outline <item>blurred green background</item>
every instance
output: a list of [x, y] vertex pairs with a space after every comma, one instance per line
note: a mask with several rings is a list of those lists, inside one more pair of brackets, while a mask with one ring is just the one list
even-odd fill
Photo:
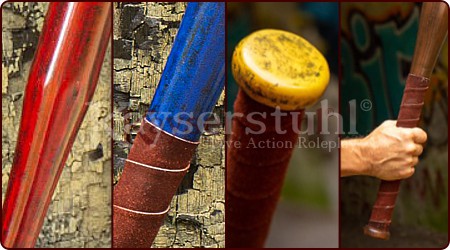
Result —
[[[266, 247], [338, 247], [338, 149], [318, 148], [299, 148], [294, 152], [286, 178], [281, 199], [274, 218]], [[338, 111], [338, 83], [337, 79], [338, 65], [338, 3], [227, 3], [227, 57], [228, 69], [230, 69], [230, 59], [235, 47], [240, 40], [252, 32], [260, 29], [269, 28], [281, 29], [300, 35], [317, 47], [326, 57], [330, 67], [332, 77], [327, 90], [322, 99], [328, 100], [329, 108]], [[230, 70], [228, 70], [227, 94], [227, 111], [233, 111], [233, 105], [238, 89]], [[322, 141], [333, 141], [337, 143], [337, 135], [326, 135], [318, 137]], [[330, 132], [335, 133], [337, 123], [335, 119], [330, 119]], [[308, 140], [317, 140], [318, 135], [306, 136], [302, 135]], [[306, 111], [315, 112], [321, 104], [317, 104]]]

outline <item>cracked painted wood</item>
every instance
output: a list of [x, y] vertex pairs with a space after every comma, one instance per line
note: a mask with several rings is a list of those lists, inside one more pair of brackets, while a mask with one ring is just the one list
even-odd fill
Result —
[[[95, 94], [77, 136], [56, 189], [37, 243], [35, 247], [111, 247], [111, 207], [110, 203], [111, 185], [111, 127], [111, 108], [110, 101], [111, 81], [110, 58], [108, 49]], [[22, 109], [23, 93], [32, 59], [34, 54], [48, 4], [44, 3], [17, 3], [5, 3], [2, 8], [2, 48], [3, 52], [2, 63], [2, 196], [2, 203], [12, 164]]]
[[[114, 129], [114, 182], [119, 181], [121, 172], [130, 147], [130, 143], [136, 134], [141, 119], [147, 110], [161, 75], [184, 12], [187, 3], [114, 3], [114, 10], [114, 113], [113, 117]], [[170, 210], [152, 247], [225, 247], [224, 214], [225, 209], [224, 198], [225, 159], [224, 154], [224, 131], [222, 126], [211, 133], [203, 135], [189, 170], [178, 190], [177, 194], [172, 201]], [[214, 111], [219, 117], [223, 117], [224, 108], [223, 106], [224, 96], [223, 93]]]

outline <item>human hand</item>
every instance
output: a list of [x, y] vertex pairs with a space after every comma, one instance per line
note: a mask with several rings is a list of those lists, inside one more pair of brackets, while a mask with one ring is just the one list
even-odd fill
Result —
[[363, 139], [346, 139], [341, 141], [341, 176], [362, 175], [373, 176], [383, 180], [396, 180], [410, 177], [415, 171], [414, 167], [418, 162], [418, 156], [423, 152], [423, 145], [427, 139], [426, 133], [421, 128], [402, 128], [396, 127], [396, 121], [388, 120], [383, 123]]
[[387, 120], [378, 127], [367, 136], [361, 140], [362, 147], [367, 164], [366, 175], [373, 176], [383, 180], [395, 180], [407, 178], [413, 175], [415, 171], [415, 166], [418, 162], [418, 157], [423, 151], [423, 145], [427, 139], [427, 134], [420, 128], [404, 128], [396, 127], [396, 121], [392, 120]]

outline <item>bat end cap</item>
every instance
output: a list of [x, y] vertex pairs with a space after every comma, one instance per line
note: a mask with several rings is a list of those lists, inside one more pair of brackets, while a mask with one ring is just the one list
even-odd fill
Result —
[[370, 225], [366, 225], [363, 229], [364, 229], [364, 234], [373, 238], [381, 239], [384, 240], [388, 240], [390, 237], [390, 232], [388, 231], [382, 230], [369, 224]]
[[297, 35], [286, 31], [271, 29], [263, 29], [250, 34], [241, 41], [235, 49], [232, 60], [232, 71], [233, 75], [241, 89], [254, 100], [271, 107], [279, 107], [284, 110], [296, 110], [303, 109], [313, 104], [321, 97], [327, 86], [330, 78], [329, 66], [326, 60], [319, 50], [303, 38]]

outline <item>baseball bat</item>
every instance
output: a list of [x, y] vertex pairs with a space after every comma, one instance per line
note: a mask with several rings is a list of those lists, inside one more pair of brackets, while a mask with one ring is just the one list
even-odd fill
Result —
[[[448, 17], [448, 6], [442, 2], [424, 2], [422, 8], [419, 23], [419, 27], [412, 65], [406, 83], [397, 122], [397, 127], [413, 128], [418, 126], [424, 101], [425, 94], [429, 86], [430, 77], [436, 62], [443, 43], [447, 35]], [[381, 181], [376, 201], [373, 207], [369, 222], [364, 228], [364, 234], [372, 237], [386, 240], [390, 238], [390, 234], [389, 229], [401, 181], [397, 180], [395, 181]]]
[[144, 248], [151, 246], [168, 211], [172, 199], [182, 179], [188, 170], [191, 159], [197, 147], [203, 128], [203, 124], [210, 115], [224, 87], [225, 67], [225, 26], [224, 22], [225, 4], [221, 2], [198, 3], [190, 2], [187, 7], [164, 70], [147, 114], [144, 118], [141, 126], [126, 160], [123, 172], [118, 183], [114, 188], [113, 241], [113, 248]]
[[68, 155], [94, 92], [107, 46], [109, 41], [111, 26], [111, 3], [89, 3], [57, 2], [49, 5], [45, 20], [29, 75], [28, 82], [26, 86], [21, 120], [17, 144], [5, 199], [2, 210], [2, 242], [5, 247], [15, 247], [23, 248], [34, 247], [41, 228], [54, 191]]
[[[321, 53], [307, 41], [297, 35], [284, 31], [268, 29], [254, 32], [243, 39], [237, 46], [232, 57], [232, 64], [231, 69], [234, 77], [239, 86], [239, 92], [234, 104], [234, 114], [232, 120], [232, 132], [227, 152], [226, 205], [226, 247], [234, 248], [241, 247], [263, 247], [270, 227], [272, 216], [277, 204], [290, 158], [297, 141], [301, 119], [305, 108], [316, 102], [326, 89], [330, 75], [327, 62]], [[277, 147], [266, 147], [266, 141], [274, 142]], [[277, 112], [284, 114], [279, 116], [271, 115]]]

